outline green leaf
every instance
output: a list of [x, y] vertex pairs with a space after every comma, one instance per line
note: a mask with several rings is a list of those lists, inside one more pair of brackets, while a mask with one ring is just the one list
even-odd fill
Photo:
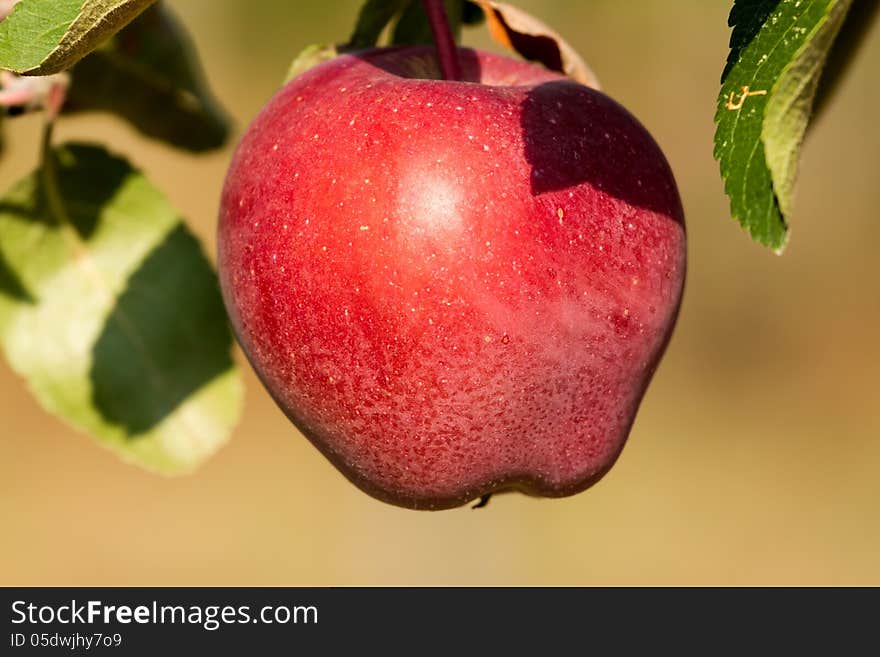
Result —
[[192, 41], [184, 27], [163, 4], [150, 8], [103, 46], [77, 64], [72, 71], [72, 82], [64, 112], [95, 111], [109, 111], [124, 118], [143, 134], [191, 151], [203, 151], [221, 147], [229, 136], [229, 120], [207, 87]]
[[829, 52], [852, 0], [736, 0], [728, 20], [734, 28], [731, 38], [731, 51], [724, 71], [716, 116], [715, 157], [719, 160], [726, 191], [731, 200], [731, 213], [756, 241], [781, 253], [787, 241], [800, 148], [811, 114], [817, 87]]
[[0, 25], [0, 67], [27, 75], [46, 75], [66, 70], [109, 38], [156, 0], [23, 0], [14, 7], [12, 12]]
[[285, 82], [286, 83], [308, 70], [324, 62], [334, 58], [340, 54], [340, 50], [336, 45], [330, 44], [315, 44], [307, 47], [302, 51], [292, 63], [288, 70]]
[[14, 370], [23, 377], [38, 400], [49, 411], [85, 431], [126, 460], [167, 474], [191, 470], [225, 443], [241, 409], [242, 386], [231, 356], [232, 341], [214, 272], [195, 238], [159, 191], [125, 161], [95, 146], [69, 145], [54, 151], [44, 168], [19, 182], [0, 201], [0, 345]]
[[[409, 45], [430, 44], [434, 43], [433, 33], [421, 0], [413, 0], [404, 10], [394, 28], [391, 41], [395, 45]], [[462, 20], [464, 9], [464, 0], [445, 0], [444, 4], [449, 23], [456, 41], [460, 41]]]
[[361, 9], [352, 35], [346, 47], [348, 49], [364, 49], [376, 46], [382, 33], [392, 20], [412, 2], [416, 2], [420, 0], [367, 0]]

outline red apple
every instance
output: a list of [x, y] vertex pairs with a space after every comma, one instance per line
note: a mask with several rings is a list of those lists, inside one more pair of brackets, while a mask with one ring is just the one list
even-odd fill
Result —
[[566, 496], [585, 489], [607, 473], [623, 447], [641, 399], [674, 327], [685, 276], [685, 231], [680, 200], [671, 170], [653, 138], [625, 109], [605, 95], [533, 65], [484, 52], [461, 50], [463, 81], [439, 81], [432, 49], [383, 49], [341, 56], [296, 78], [277, 93], [247, 130], [231, 164], [222, 198], [219, 229], [219, 268], [223, 294], [238, 338], [258, 375], [286, 415], [349, 479], [374, 497], [406, 507], [432, 509], [456, 506], [491, 492], [513, 489], [537, 496]]

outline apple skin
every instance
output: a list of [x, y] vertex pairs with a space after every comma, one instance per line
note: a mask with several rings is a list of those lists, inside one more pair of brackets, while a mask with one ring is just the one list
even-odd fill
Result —
[[672, 172], [653, 138], [626, 110], [605, 95], [531, 64], [479, 51], [459, 50], [464, 81], [440, 81], [431, 48], [380, 49], [341, 56], [292, 80], [275, 95], [247, 130], [230, 165], [222, 196], [218, 237], [221, 287], [233, 327], [250, 362], [274, 399], [296, 426], [356, 485], [380, 500], [419, 510], [455, 507], [488, 493], [514, 489], [535, 496], [565, 497], [589, 487], [608, 471], [621, 451], [646, 388], [666, 346], [676, 320], [685, 278], [686, 244], [683, 211]]

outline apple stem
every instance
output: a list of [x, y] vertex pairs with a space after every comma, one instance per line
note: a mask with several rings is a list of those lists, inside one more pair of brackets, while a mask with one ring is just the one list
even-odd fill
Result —
[[422, 0], [434, 37], [442, 75], [445, 80], [461, 80], [461, 71], [456, 52], [456, 44], [445, 9], [443, 0]]
[[486, 507], [491, 499], [492, 495], [493, 494], [489, 493], [481, 496], [480, 500], [471, 507], [473, 509], [478, 509]]
[[54, 119], [45, 120], [42, 138], [41, 149], [40, 181], [43, 193], [47, 202], [48, 210], [52, 219], [63, 227], [69, 225], [70, 221], [65, 208], [58, 181], [55, 154], [52, 149], [52, 140], [54, 129]]

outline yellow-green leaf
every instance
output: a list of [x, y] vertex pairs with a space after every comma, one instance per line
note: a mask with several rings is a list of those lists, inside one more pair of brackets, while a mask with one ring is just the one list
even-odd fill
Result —
[[130, 461], [167, 474], [188, 471], [203, 462], [226, 441], [241, 409], [242, 386], [231, 356], [232, 340], [214, 272], [199, 244], [163, 195], [126, 161], [94, 146], [68, 145], [53, 152], [51, 168], [36, 172], [16, 184], [0, 201], [0, 344], [9, 362], [44, 407]]
[[308, 70], [317, 65], [334, 58], [340, 54], [339, 49], [336, 45], [330, 44], [315, 44], [307, 47], [299, 54], [289, 67], [285, 81], [286, 83]]

